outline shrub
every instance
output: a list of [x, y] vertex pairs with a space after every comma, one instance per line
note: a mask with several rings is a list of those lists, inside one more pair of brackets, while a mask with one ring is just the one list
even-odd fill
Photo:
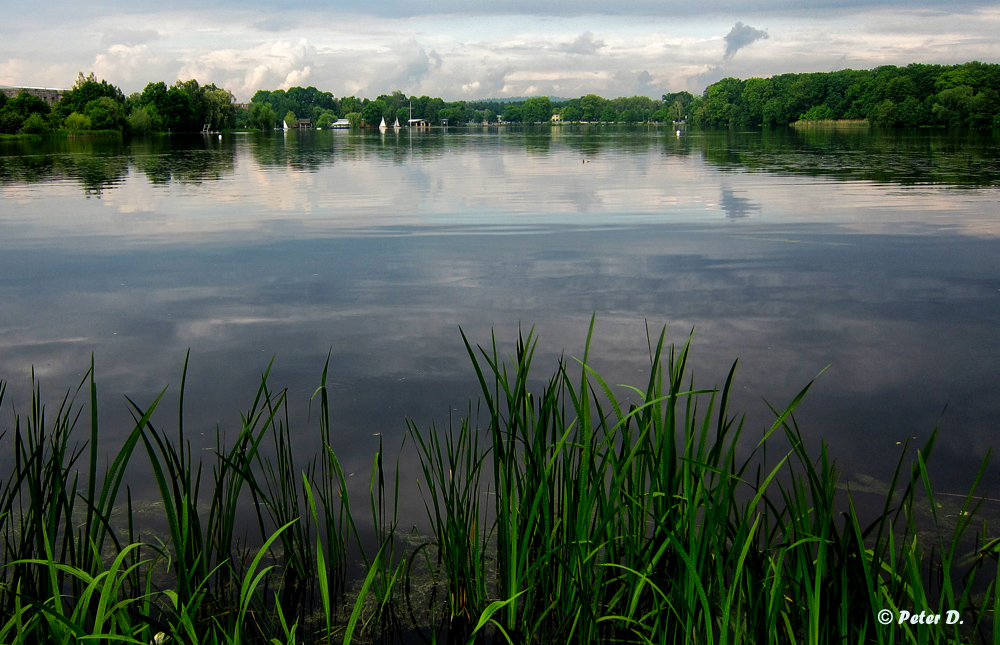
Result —
[[39, 113], [32, 113], [24, 122], [22, 125], [22, 132], [28, 134], [41, 134], [49, 131], [49, 128], [45, 118]]
[[84, 115], [73, 111], [66, 119], [64, 125], [66, 129], [73, 131], [85, 131], [91, 129], [91, 119]]

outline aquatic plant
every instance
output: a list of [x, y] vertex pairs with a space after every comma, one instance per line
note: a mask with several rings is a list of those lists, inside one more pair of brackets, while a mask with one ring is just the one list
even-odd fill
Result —
[[[729, 412], [736, 363], [721, 387], [698, 388], [688, 370], [691, 339], [679, 347], [666, 344], [665, 331], [649, 342], [649, 379], [621, 396], [588, 364], [593, 322], [582, 359], [561, 360], [546, 382], [531, 377], [537, 341], [532, 332], [520, 335], [508, 357], [495, 336], [486, 348], [464, 340], [482, 393], [475, 415], [423, 430], [409, 422], [408, 444], [420, 461], [427, 518], [426, 537], [403, 535], [398, 526], [399, 469], [389, 470], [381, 443], [373, 461], [368, 493], [374, 539], [366, 543], [350, 505], [345, 476], [333, 451], [326, 361], [313, 401], [318, 404], [319, 452], [303, 465], [293, 455], [287, 396], [271, 391], [266, 370], [230, 446], [219, 431], [208, 462], [195, 457], [184, 429], [185, 361], [175, 430], [165, 431], [153, 420], [164, 391], [145, 407], [131, 401], [134, 426], [102, 474], [94, 366], [49, 418], [34, 376], [31, 411], [14, 415], [10, 472], [0, 481], [0, 642], [217, 643], [446, 642], [573, 643], [898, 643], [996, 642], [1000, 539], [972, 524], [982, 519], [976, 494], [982, 467], [954, 517], [940, 515], [926, 464], [934, 448], [935, 433], [909, 462], [905, 445], [874, 518], [858, 511], [824, 445], [810, 455], [793, 413], [812, 383], [781, 409], [759, 438], [748, 438], [744, 418]], [[139, 446], [149, 463], [167, 530], [162, 536], [138, 531], [126, 471]], [[89, 420], [89, 437], [81, 447], [74, 433]], [[361, 574], [347, 577], [356, 561]]]

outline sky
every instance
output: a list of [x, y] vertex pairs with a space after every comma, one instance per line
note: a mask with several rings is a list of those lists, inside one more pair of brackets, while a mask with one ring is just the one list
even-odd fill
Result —
[[399, 89], [409, 95], [439, 96], [448, 101], [543, 95], [574, 98], [591, 92], [607, 97], [660, 94], [684, 90], [699, 94], [709, 84], [727, 76], [745, 78], [786, 73], [872, 68], [883, 64], [1000, 62], [1000, 5], [990, 1], [931, 2], [924, 0], [762, 0], [752, 3], [729, 0], [512, 0], [434, 0], [419, 2], [396, 0], [292, 0], [282, 3], [259, 0], [93, 0], [39, 0], [29, 3], [7, 1], [0, 24], [0, 85], [69, 88], [80, 72], [93, 73], [130, 93], [141, 90], [149, 82], [193, 79], [227, 88], [241, 101], [248, 101], [256, 90], [311, 85], [339, 96], [372, 97]]

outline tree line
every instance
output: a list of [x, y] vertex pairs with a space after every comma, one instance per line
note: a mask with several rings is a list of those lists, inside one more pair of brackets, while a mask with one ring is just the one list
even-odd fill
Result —
[[196, 80], [178, 81], [170, 87], [161, 81], [148, 83], [143, 91], [125, 96], [120, 89], [104, 80], [97, 80], [93, 74], [86, 76], [80, 73], [72, 89], [66, 92], [54, 107], [43, 100], [24, 92], [9, 100], [0, 93], [0, 132], [38, 134], [56, 130], [79, 131], [115, 131], [141, 135], [156, 132], [172, 132], [199, 131], [206, 125], [215, 130], [235, 127], [237, 110], [231, 93], [212, 84], [202, 86]]
[[866, 120], [872, 125], [881, 127], [960, 126], [987, 128], [1000, 126], [1000, 65], [974, 62], [957, 65], [911, 64], [905, 67], [887, 65], [868, 70], [843, 70], [821, 73], [784, 74], [766, 78], [725, 78], [711, 85], [684, 108], [685, 115], [697, 124], [707, 126], [756, 126], [785, 125], [798, 121], [835, 120]]
[[1000, 126], [1000, 64], [973, 62], [957, 65], [911, 64], [905, 67], [887, 65], [868, 70], [781, 74], [768, 78], [726, 78], [708, 86], [700, 97], [687, 92], [667, 93], [659, 100], [644, 96], [606, 98], [593, 94], [571, 99], [533, 97], [517, 100], [445, 101], [438, 97], [408, 96], [399, 90], [373, 98], [339, 97], [312, 87], [257, 91], [247, 106], [239, 106], [230, 92], [213, 84], [201, 86], [196, 80], [179, 81], [170, 86], [161, 81], [147, 84], [143, 91], [126, 96], [116, 86], [81, 73], [74, 86], [54, 107], [26, 92], [9, 99], [0, 93], [0, 133], [40, 133], [61, 129], [71, 131], [104, 130], [122, 131], [134, 134], [225, 129], [269, 129], [308, 118], [316, 127], [327, 127], [338, 119], [347, 119], [352, 127], [377, 126], [383, 118], [390, 124], [419, 118], [432, 124], [507, 123], [546, 123], [551, 121], [605, 123], [686, 122], [709, 127], [754, 126], [779, 126], [801, 121], [840, 120], [865, 120], [878, 127], [938, 126], [984, 128]]

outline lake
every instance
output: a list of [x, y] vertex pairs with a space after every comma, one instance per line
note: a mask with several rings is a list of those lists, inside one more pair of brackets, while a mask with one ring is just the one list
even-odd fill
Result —
[[[591, 316], [597, 314], [591, 363], [610, 382], [642, 386], [649, 362], [647, 332], [681, 344], [694, 329], [693, 366], [697, 386], [721, 385], [734, 359], [739, 358], [732, 409], [747, 413], [747, 437], [756, 437], [774, 419], [766, 401], [780, 408], [823, 370], [796, 416], [807, 438], [826, 441], [849, 480], [886, 480], [906, 439], [922, 442], [939, 422], [942, 433], [932, 461], [938, 491], [965, 492], [976, 467], [996, 443], [1000, 414], [1000, 137], [982, 133], [795, 130], [701, 132], [648, 127], [567, 126], [550, 128], [467, 128], [409, 133], [303, 132], [164, 137], [151, 140], [64, 139], [46, 142], [0, 141], [0, 377], [9, 381], [0, 430], [29, 409], [32, 368], [53, 408], [96, 358], [104, 442], [112, 449], [131, 427], [124, 396], [146, 405], [170, 384], [158, 424], [171, 427], [185, 351], [192, 351], [185, 404], [188, 432], [199, 449], [213, 448], [216, 428], [234, 434], [272, 357], [271, 387], [288, 388], [293, 428], [314, 438], [315, 412], [308, 404], [329, 354], [336, 449], [362, 490], [380, 437], [395, 455], [410, 418], [422, 427], [465, 413], [479, 389], [459, 328], [475, 343], [488, 344], [494, 331], [502, 349], [512, 351], [519, 327], [540, 337], [535, 367], [539, 383], [553, 372], [560, 355], [581, 357]], [[1000, 495], [994, 462], [981, 492]]]

